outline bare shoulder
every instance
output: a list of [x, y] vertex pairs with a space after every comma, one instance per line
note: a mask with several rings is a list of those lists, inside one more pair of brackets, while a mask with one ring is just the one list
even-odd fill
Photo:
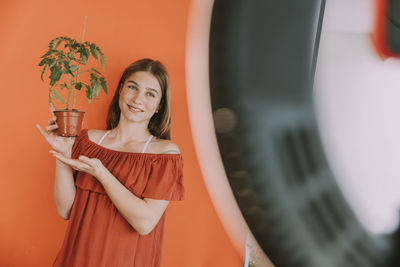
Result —
[[89, 139], [95, 142], [98, 142], [101, 138], [106, 132], [106, 130], [96, 129], [89, 129], [88, 132]]
[[179, 148], [176, 144], [169, 140], [159, 139], [158, 138], [159, 146], [159, 153], [166, 154], [180, 154], [180, 152]]

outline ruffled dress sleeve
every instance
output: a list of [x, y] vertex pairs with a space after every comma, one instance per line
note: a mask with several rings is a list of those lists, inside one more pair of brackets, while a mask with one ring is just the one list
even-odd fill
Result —
[[[84, 138], [85, 134], [86, 136], [87, 134], [88, 129], [82, 129], [80, 135], [76, 137], [75, 138], [74, 143], [72, 147], [71, 154], [71, 158], [73, 159], [77, 159], [81, 154], [84, 146], [82, 145]], [[75, 180], [78, 172], [78, 171], [74, 169], [72, 170], [73, 176], [75, 178]]]
[[152, 162], [148, 180], [146, 185], [142, 194], [142, 198], [148, 198], [173, 201], [184, 200], [184, 188], [182, 183], [183, 175], [183, 162], [181, 154], [160, 154], [160, 156], [154, 158]]

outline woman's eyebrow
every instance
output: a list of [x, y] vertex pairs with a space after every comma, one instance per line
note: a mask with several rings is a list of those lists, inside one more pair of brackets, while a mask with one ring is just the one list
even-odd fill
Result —
[[[151, 91], [153, 91], [158, 94], [160, 93], [155, 89], [149, 87], [145, 88]], [[126, 82], [130, 83], [129, 82], [136, 84], [134, 85], [138, 85], [138, 83], [133, 80], [129, 80]]]
[[160, 93], [155, 89], [151, 88], [150, 88], [145, 88], [158, 94]]

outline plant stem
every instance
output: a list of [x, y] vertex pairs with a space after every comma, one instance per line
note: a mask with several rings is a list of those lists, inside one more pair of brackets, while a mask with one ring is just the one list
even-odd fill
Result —
[[53, 95], [52, 95], [54, 88], [56, 85], [53, 85], [49, 90], [49, 106], [51, 106], [52, 102]]
[[85, 16], [84, 24], [82, 36], [82, 42], [83, 44], [85, 32], [86, 28], [87, 16]]
[[72, 110], [73, 109], [74, 109], [76, 101], [76, 93], [77, 95], [76, 89], [74, 89], [73, 100]]
[[[76, 70], [76, 74], [75, 79], [76, 77], [75, 81], [75, 84], [77, 84], [79, 75], [80, 65], [78, 62], [78, 69]], [[73, 97], [73, 104], [72, 109], [74, 109], [76, 101], [76, 96], [77, 92], [75, 91], [77, 90], [75, 87]]]
[[69, 83], [68, 92], [67, 105], [66, 110], [70, 109], [69, 108], [70, 98], [72, 87], [72, 76], [73, 75], [69, 74]]
[[49, 106], [51, 106], [52, 100], [52, 86], [49, 91]]
[[[85, 42], [84, 41], [84, 37], [86, 28], [87, 16], [85, 16], [84, 24], [83, 28], [82, 39], [81, 43]], [[73, 98], [73, 102], [72, 109], [74, 109], [76, 101], [76, 94], [77, 96], [76, 87], [74, 90]], [[80, 68], [80, 64], [78, 62], [78, 69], [76, 71], [77, 75], [74, 77], [76, 77], [75, 82], [76, 85], [78, 82], [79, 72]]]

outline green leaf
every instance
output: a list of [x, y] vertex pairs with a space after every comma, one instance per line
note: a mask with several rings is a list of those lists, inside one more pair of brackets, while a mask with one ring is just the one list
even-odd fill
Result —
[[63, 61], [64, 68], [65, 72], [64, 70], [63, 73], [68, 73], [74, 76], [73, 72], [71, 70], [69, 62], [65, 61]]
[[76, 60], [73, 53], [72, 52], [68, 52], [66, 56], [67, 57], [73, 60]]
[[48, 46], [50, 50], [53, 50], [53, 46], [55, 41], [59, 39], [60, 38], [55, 38], [51, 40]]
[[80, 90], [81, 90], [82, 84], [83, 83], [79, 82], [75, 84], [75, 89]]
[[99, 80], [99, 78], [96, 74], [92, 73], [90, 74], [91, 78], [92, 95], [92, 99], [93, 97], [97, 97], [101, 89], [101, 84]]
[[59, 59], [57, 60], [63, 60], [63, 61], [67, 60], [66, 56], [64, 55], [62, 51], [58, 51], [60, 52], [57, 52], [55, 56]]
[[100, 90], [100, 84], [98, 83], [96, 83], [94, 87], [94, 94], [96, 98], [99, 94]]
[[90, 57], [89, 51], [86, 47], [83, 47], [81, 57], [82, 55], [82, 59], [86, 64], [87, 59], [88, 61], [89, 55]]
[[97, 87], [99, 87], [99, 84], [97, 76], [95, 74], [91, 73], [90, 75], [91, 77], [91, 81], [92, 95], [91, 93], [92, 97], [95, 95], [95, 94], [97, 90]]
[[86, 90], [86, 95], [89, 103], [91, 103], [92, 99], [92, 91], [90, 86], [85, 84], [86, 89], [85, 92]]
[[90, 73], [91, 82], [93, 83], [93, 81], [97, 81], [97, 75], [94, 73]]
[[48, 63], [49, 59], [50, 58], [45, 58], [42, 60], [41, 61], [39, 64], [39, 66], [42, 66]]
[[77, 65], [72, 65], [71, 67], [70, 65], [70, 69], [73, 73], [74, 72], [80, 67]]
[[100, 60], [103, 71], [105, 70], [105, 57], [101, 54]]
[[54, 51], [50, 50], [46, 52], [41, 58], [44, 58], [52, 54]]
[[102, 88], [107, 95], [107, 87], [105, 79], [102, 77], [100, 77], [100, 83]]
[[94, 58], [97, 59], [98, 59], [98, 52], [96, 46], [97, 45], [91, 44], [90, 45], [90, 51]]
[[44, 81], [43, 76], [44, 73], [48, 65], [45, 65], [42, 70], [41, 75], [41, 80]]
[[86, 61], [88, 60], [88, 58], [84, 52], [82, 50], [80, 53], [80, 57], [84, 65], [85, 63], [86, 65]]
[[54, 90], [54, 95], [57, 100], [63, 104], [64, 104], [64, 101], [62, 97], [57, 90]]
[[80, 45], [80, 48], [78, 49], [78, 53], [81, 55], [79, 56], [82, 61], [84, 62], [84, 58], [85, 58], [84, 54], [84, 50], [83, 46]]
[[54, 58], [50, 58], [49, 61], [49, 66], [50, 68], [54, 67], [57, 63], [58, 61], [55, 59]]
[[57, 48], [63, 40], [63, 38], [60, 38], [60, 41], [59, 39], [54, 48], [54, 49], [58, 49]]
[[92, 71], [100, 75], [102, 74], [94, 68], [91, 68]]
[[50, 84], [51, 86], [55, 85], [56, 82], [59, 81], [60, 78], [62, 74], [61, 67], [57, 65], [53, 66], [50, 70], [51, 70], [51, 73], [49, 77], [51, 80]]
[[71, 43], [71, 47], [74, 51], [75, 50], [81, 46], [79, 43], [75, 42], [72, 44]]

